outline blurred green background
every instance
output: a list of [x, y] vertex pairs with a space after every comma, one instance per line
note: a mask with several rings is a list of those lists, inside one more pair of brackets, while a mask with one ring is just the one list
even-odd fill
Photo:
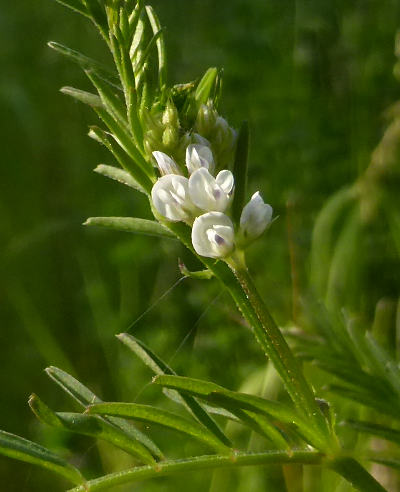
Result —
[[[89, 83], [79, 69], [45, 45], [53, 39], [110, 64], [110, 57], [95, 30], [86, 20], [50, 0], [21, 1], [2, 4], [0, 19], [0, 122], [2, 171], [0, 185], [1, 254], [0, 259], [0, 388], [0, 427], [56, 449], [74, 461], [90, 476], [129, 464], [129, 460], [93, 445], [92, 441], [56, 432], [38, 424], [27, 406], [28, 395], [34, 391], [53, 407], [67, 411], [72, 405], [42, 372], [47, 365], [56, 365], [74, 374], [104, 399], [146, 402], [161, 401], [162, 396], [148, 385], [152, 376], [113, 336], [128, 329], [147, 343], [181, 374], [214, 380], [235, 390], [264, 366], [264, 358], [231, 303], [215, 282], [184, 280], [163, 296], [179, 278], [177, 256], [196, 266], [176, 242], [81, 227], [86, 217], [104, 215], [150, 217], [147, 203], [140, 195], [91, 172], [98, 163], [114, 164], [108, 152], [86, 136], [88, 124], [97, 123], [95, 114], [57, 91], [64, 84], [89, 90]], [[353, 183], [368, 165], [371, 153], [385, 130], [384, 110], [399, 98], [400, 86], [393, 76], [395, 31], [400, 27], [400, 2], [396, 0], [329, 1], [313, 0], [190, 0], [156, 0], [152, 1], [166, 30], [170, 82], [181, 83], [195, 79], [210, 66], [225, 67], [221, 113], [237, 128], [244, 119], [249, 120], [252, 133], [250, 161], [249, 194], [259, 189], [280, 217], [266, 236], [249, 250], [248, 263], [273, 313], [282, 325], [290, 323], [293, 311], [290, 251], [300, 287], [306, 289], [312, 226], [316, 215], [329, 196], [344, 185]], [[365, 316], [371, 316], [379, 298], [398, 296], [398, 258], [378, 220], [378, 226], [368, 241], [368, 269], [358, 289], [364, 293]], [[0, 489], [10, 492], [65, 490], [66, 484], [34, 467], [0, 458]], [[187, 477], [180, 477], [126, 489], [157, 491], [183, 488]], [[196, 475], [192, 490], [209, 490], [211, 474]], [[173, 435], [155, 430], [155, 436], [174, 452]]]

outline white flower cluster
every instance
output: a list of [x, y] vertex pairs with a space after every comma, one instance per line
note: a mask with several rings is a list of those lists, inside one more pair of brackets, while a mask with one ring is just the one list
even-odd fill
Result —
[[216, 258], [222, 258], [230, 255], [235, 247], [235, 243], [243, 246], [251, 242], [262, 234], [271, 221], [272, 215], [272, 206], [265, 204], [258, 191], [253, 195], [250, 201], [243, 209], [240, 219], [240, 225], [236, 240], [233, 222], [226, 213], [232, 200], [234, 189], [234, 178], [232, 172], [228, 170], [222, 170], [214, 177], [215, 164], [212, 152], [208, 145], [200, 144], [190, 144], [186, 150], [186, 165], [189, 177], [185, 177], [176, 163], [165, 153], [158, 151], [152, 152], [160, 171], [161, 176], [153, 186], [151, 195], [154, 206], [160, 215], [171, 221], [183, 221], [192, 224], [192, 243], [195, 250], [201, 256]]

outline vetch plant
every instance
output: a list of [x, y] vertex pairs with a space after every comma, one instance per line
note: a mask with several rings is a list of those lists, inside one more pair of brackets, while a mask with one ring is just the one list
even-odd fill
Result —
[[[153, 8], [140, 1], [135, 4], [130, 0], [60, 0], [60, 2], [92, 20], [112, 53], [116, 71], [111, 71], [82, 54], [54, 42], [50, 46], [82, 67], [94, 87], [95, 93], [65, 86], [61, 91], [90, 106], [100, 118], [103, 127], [92, 126], [88, 135], [107, 148], [121, 167], [99, 165], [95, 171], [146, 195], [155, 220], [129, 217], [96, 217], [88, 219], [85, 224], [179, 239], [205, 267], [200, 273], [181, 268], [185, 275], [200, 278], [216, 278], [232, 298], [263, 351], [279, 375], [290, 401], [283, 402], [225, 388], [213, 382], [178, 376], [171, 367], [139, 340], [124, 332], [117, 337], [154, 372], [153, 385], [162, 387], [168, 397], [187, 411], [188, 417], [153, 406], [126, 402], [104, 402], [88, 388], [63, 370], [53, 367], [46, 370], [50, 378], [81, 405], [83, 412], [54, 412], [35, 394], [28, 401], [36, 416], [43, 422], [54, 427], [106, 441], [130, 454], [136, 462], [132, 468], [87, 480], [78, 469], [41, 446], [4, 432], [0, 433], [0, 452], [11, 457], [37, 464], [60, 474], [75, 484], [71, 492], [102, 490], [143, 479], [203, 469], [236, 468], [247, 465], [321, 465], [335, 471], [361, 492], [377, 492], [385, 490], [360, 462], [358, 453], [341, 440], [332, 406], [316, 395], [309, 379], [304, 373], [300, 359], [291, 349], [254, 284], [246, 265], [245, 249], [263, 234], [271, 223], [273, 212], [257, 190], [248, 201], [246, 188], [249, 133], [245, 122], [237, 132], [217, 111], [221, 93], [221, 72], [211, 67], [198, 81], [168, 86], [163, 30]], [[398, 396], [397, 367], [390, 361], [390, 371], [385, 370], [385, 355], [373, 341], [365, 342], [362, 351], [345, 343], [352, 337], [345, 331], [325, 331], [336, 346], [327, 348], [318, 338], [321, 350], [316, 360], [323, 363], [323, 354], [331, 361], [339, 354], [346, 353], [349, 365], [364, 383], [378, 371], [395, 401]], [[182, 434], [208, 448], [210, 453], [169, 459], [148, 434], [133, 422], [159, 425]], [[241, 448], [227, 435], [224, 425], [227, 419], [241, 424], [262, 439], [263, 449], [259, 452]], [[364, 351], [374, 359], [366, 374], [359, 354]], [[354, 426], [372, 429], [370, 424], [357, 422]], [[311, 347], [303, 353], [310, 357], [315, 356]], [[363, 460], [378, 461], [376, 457], [362, 456]], [[300, 347], [305, 340], [298, 335]]]

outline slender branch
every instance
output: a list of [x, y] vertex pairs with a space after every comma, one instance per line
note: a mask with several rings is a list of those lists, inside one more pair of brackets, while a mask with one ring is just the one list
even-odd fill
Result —
[[256, 337], [266, 354], [270, 358], [281, 377], [288, 392], [297, 408], [310, 422], [310, 428], [315, 436], [313, 444], [322, 450], [329, 451], [337, 448], [337, 443], [330, 430], [326, 420], [319, 408], [312, 390], [305, 379], [302, 370], [286, 342], [282, 334], [257, 290], [246, 268], [237, 268], [230, 266], [246, 297], [231, 290], [231, 294], [244, 316], [252, 326]]
[[235, 468], [243, 466], [289, 463], [320, 464], [323, 457], [321, 453], [314, 451], [300, 450], [289, 453], [282, 451], [271, 451], [260, 453], [238, 453], [229, 456], [221, 455], [210, 455], [202, 456], [180, 460], [166, 461], [159, 463], [154, 466], [142, 466], [107, 475], [87, 482], [70, 490], [69, 492], [82, 492], [104, 490], [114, 486], [151, 478], [160, 477], [183, 472], [191, 472], [205, 469], [228, 468]]
[[[199, 260], [203, 262], [225, 286], [245, 318], [253, 329], [255, 335], [266, 355], [270, 358], [281, 377], [288, 392], [300, 413], [310, 422], [308, 435], [313, 437], [312, 442], [313, 446], [330, 454], [335, 452], [339, 446], [315, 400], [314, 394], [305, 379], [300, 367], [253, 283], [245, 267], [240, 266], [232, 261], [229, 266], [221, 261], [216, 262], [212, 259], [198, 256]], [[177, 236], [194, 254], [188, 229], [185, 225], [178, 223], [172, 223], [159, 218], [158, 214], [154, 212], [157, 219]]]

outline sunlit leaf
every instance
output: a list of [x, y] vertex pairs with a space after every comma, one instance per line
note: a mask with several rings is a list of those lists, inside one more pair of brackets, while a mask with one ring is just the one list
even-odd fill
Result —
[[87, 408], [87, 413], [92, 414], [117, 416], [126, 418], [130, 418], [152, 424], [157, 424], [175, 430], [192, 437], [200, 441], [218, 451], [224, 453], [228, 453], [232, 450], [224, 444], [203, 426], [183, 418], [180, 416], [152, 406], [129, 403], [124, 403], [112, 402], [90, 405]]
[[57, 427], [67, 431], [96, 438], [109, 442], [137, 458], [142, 462], [148, 464], [156, 463], [154, 459], [146, 447], [136, 440], [130, 439], [123, 431], [101, 419], [95, 417], [77, 413], [64, 413], [54, 412], [35, 395], [31, 395], [29, 402], [31, 408], [39, 420], [51, 426]]
[[[145, 363], [156, 374], [175, 374], [173, 370], [155, 354], [142, 342], [127, 333], [122, 333], [116, 336]], [[210, 416], [203, 406], [198, 403], [196, 399], [189, 395], [177, 392], [177, 398], [172, 398], [185, 406], [199, 422], [203, 425], [218, 439], [227, 446], [231, 447], [233, 445], [216, 423]], [[167, 392], [167, 396], [171, 397], [171, 390]]]
[[143, 189], [134, 179], [131, 174], [122, 169], [107, 165], [99, 164], [93, 171], [97, 173], [119, 182], [132, 188], [143, 193], [146, 193]]
[[[51, 366], [46, 369], [46, 372], [53, 381], [54, 381], [67, 393], [83, 407], [86, 407], [93, 403], [102, 403], [101, 399], [97, 397], [94, 393], [81, 383], [67, 373], [58, 368]], [[105, 420], [119, 429], [129, 438], [140, 442], [150, 450], [152, 454], [162, 459], [163, 454], [151, 439], [140, 431], [132, 424], [122, 419], [110, 417]]]

